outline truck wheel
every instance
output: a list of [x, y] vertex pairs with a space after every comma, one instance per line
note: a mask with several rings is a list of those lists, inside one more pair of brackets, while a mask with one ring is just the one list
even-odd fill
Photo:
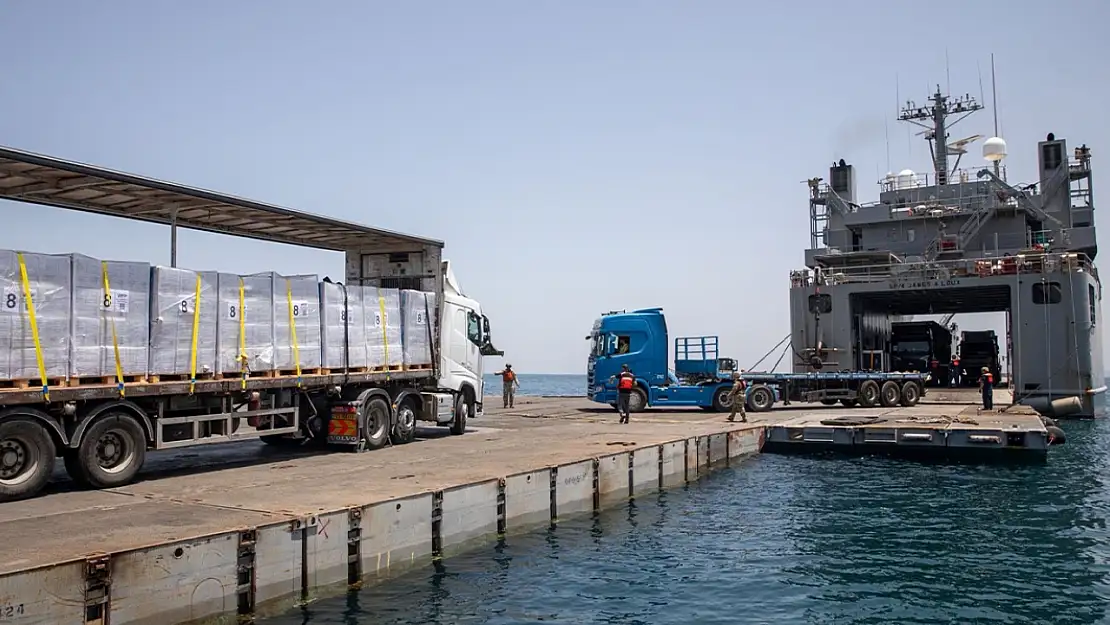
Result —
[[873, 380], [866, 380], [859, 386], [858, 399], [861, 406], [867, 408], [875, 407], [879, 402], [879, 386], [877, 382]]
[[454, 417], [450, 425], [450, 433], [453, 435], [461, 435], [465, 433], [467, 425], [467, 420], [471, 410], [470, 401], [465, 395], [461, 394], [456, 399], [454, 413]]
[[880, 402], [883, 407], [894, 407], [898, 406], [902, 396], [900, 388], [896, 381], [888, 380], [882, 384], [880, 391]]
[[47, 430], [40, 423], [27, 419], [13, 419], [0, 424], [0, 501], [12, 501], [34, 496], [47, 484], [52, 472], [56, 450], [54, 442]]
[[644, 411], [647, 405], [647, 396], [641, 388], [634, 388], [630, 394], [629, 403], [629, 413], [636, 413]]
[[378, 449], [387, 445], [390, 429], [390, 408], [385, 399], [380, 396], [373, 396], [368, 399], [363, 407], [364, 417], [362, 435], [366, 448], [370, 450]]
[[820, 403], [826, 406], [832, 406], [836, 404], [838, 400], [832, 399], [822, 399], [824, 400], [820, 400]]
[[748, 407], [754, 412], [762, 412], [770, 410], [774, 402], [774, 394], [769, 387], [761, 386], [754, 386], [748, 394], [747, 401]]
[[731, 408], [734, 400], [730, 395], [730, 389], [722, 386], [715, 392], [712, 404], [709, 409], [715, 412], [722, 412], [729, 411]]
[[143, 428], [134, 416], [125, 412], [110, 412], [98, 418], [85, 432], [75, 453], [73, 472], [77, 473], [76, 482], [96, 488], [110, 488], [124, 485], [131, 482], [144, 463], [147, 443]]
[[907, 407], [915, 406], [919, 402], [921, 395], [921, 390], [917, 383], [911, 381], [905, 383], [901, 389], [901, 405]]
[[398, 406], [395, 418], [395, 424], [393, 428], [391, 439], [392, 443], [396, 445], [409, 443], [415, 440], [416, 428], [416, 413], [413, 407], [411, 399], [407, 398]]

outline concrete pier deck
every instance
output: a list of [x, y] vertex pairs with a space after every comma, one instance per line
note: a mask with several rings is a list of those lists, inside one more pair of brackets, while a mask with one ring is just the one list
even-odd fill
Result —
[[[697, 410], [651, 411], [634, 415], [631, 424], [619, 425], [612, 410], [581, 398], [519, 398], [513, 411], [492, 407], [461, 436], [448, 436], [444, 428], [421, 429], [417, 443], [366, 453], [288, 451], [268, 448], [256, 441], [152, 454], [136, 484], [102, 491], [77, 491], [59, 470], [58, 481], [43, 497], [0, 505], [0, 622], [11, 623], [144, 623], [166, 625], [289, 607], [298, 601], [342, 589], [369, 576], [392, 574], [500, 533], [528, 529], [571, 514], [584, 513], [645, 493], [695, 480], [713, 465], [758, 452], [776, 429], [816, 427], [831, 417], [862, 414], [936, 430], [929, 420], [969, 411], [964, 394], [953, 404], [921, 404], [913, 408], [860, 410], [804, 404], [752, 415], [752, 423], [728, 423], [724, 415]], [[1024, 408], [998, 418], [1023, 429], [1045, 428]]]

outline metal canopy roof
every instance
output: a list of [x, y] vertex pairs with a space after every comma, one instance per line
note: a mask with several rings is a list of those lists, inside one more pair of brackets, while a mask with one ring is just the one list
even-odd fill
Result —
[[140, 220], [160, 224], [172, 224], [175, 210], [177, 225], [185, 228], [337, 251], [378, 246], [432, 245], [442, 247], [444, 242], [369, 227], [206, 190], [153, 179], [0, 146], [0, 199], [4, 199]]

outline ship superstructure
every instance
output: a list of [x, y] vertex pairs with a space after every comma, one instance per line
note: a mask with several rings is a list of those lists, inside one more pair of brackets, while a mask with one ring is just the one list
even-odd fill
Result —
[[805, 253], [806, 269], [791, 273], [791, 312], [794, 371], [831, 370], [891, 370], [889, 342], [893, 322], [914, 315], [1006, 312], [1007, 344], [1012, 370], [1010, 383], [1015, 399], [1047, 414], [1093, 415], [1093, 397], [1104, 392], [1101, 329], [1101, 286], [1094, 260], [1097, 254], [1090, 151], [1086, 144], [1069, 151], [1066, 141], [1050, 132], [1037, 145], [1039, 177], [1029, 185], [1008, 182], [1003, 160], [1008, 152], [1005, 141], [995, 135], [981, 144], [986, 166], [959, 170], [960, 161], [980, 134], [950, 142], [949, 128], [983, 107], [971, 96], [949, 97], [938, 88], [925, 107], [907, 101], [898, 120], [920, 126], [931, 148], [933, 172], [921, 175], [907, 169], [880, 179], [879, 201], [868, 203], [858, 201], [855, 168], [841, 159], [830, 167], [828, 183], [819, 178], [809, 179], [811, 242]]

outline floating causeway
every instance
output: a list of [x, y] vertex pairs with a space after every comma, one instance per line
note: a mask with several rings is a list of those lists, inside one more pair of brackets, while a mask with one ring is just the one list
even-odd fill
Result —
[[[489, 541], [498, 534], [523, 531], [698, 479], [711, 468], [776, 446], [780, 436], [802, 430], [802, 438], [781, 441], [791, 449], [870, 445], [877, 432], [894, 431], [895, 440], [938, 452], [981, 431], [985, 437], [1022, 431], [1027, 442], [1045, 441], [1045, 427], [1028, 408], [1016, 407], [1005, 415], [975, 415], [965, 393], [949, 398], [935, 391], [927, 397], [951, 403], [922, 403], [912, 408], [862, 410], [804, 404], [752, 415], [752, 423], [728, 423], [724, 415], [694, 410], [637, 413], [629, 425], [618, 425], [614, 411], [581, 398], [519, 398], [516, 410], [491, 409], [462, 436], [452, 437], [436, 428], [422, 429], [417, 443], [365, 453], [289, 451], [270, 448], [254, 441], [153, 453], [138, 483], [102, 491], [80, 491], [63, 481], [36, 499], [0, 504], [0, 615], [3, 624], [129, 623], [167, 625], [284, 611], [302, 601], [343, 592], [351, 583], [370, 582]], [[828, 418], [874, 416], [883, 421], [865, 426], [823, 424]], [[917, 431], [944, 438], [945, 446], [902, 436]], [[1028, 446], [1027, 455], [1045, 457], [1048, 443]]]

